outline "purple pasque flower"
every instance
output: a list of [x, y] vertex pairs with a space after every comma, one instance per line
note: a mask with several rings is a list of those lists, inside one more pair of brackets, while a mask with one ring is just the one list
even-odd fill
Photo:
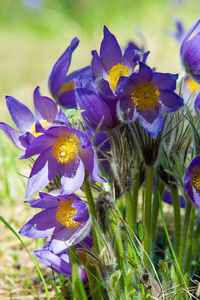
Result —
[[[169, 190], [165, 189], [162, 196], [162, 201], [168, 204], [173, 205], [173, 198], [171, 192]], [[180, 208], [185, 208], [186, 206], [186, 201], [182, 195], [179, 195], [179, 198]]]
[[[17, 131], [10, 126], [3, 122], [0, 122], [0, 129], [4, 130], [6, 133], [13, 141], [18, 148], [25, 150], [28, 146], [37, 136], [41, 135], [41, 133], [37, 132], [37, 128], [44, 129], [49, 127], [56, 123], [66, 123], [67, 119], [62, 109], [58, 113], [58, 109], [56, 103], [51, 99], [45, 96], [41, 96], [39, 90], [39, 86], [35, 90], [33, 95], [35, 111], [35, 117], [28, 107], [23, 104], [13, 97], [6, 96], [6, 103], [10, 114], [15, 124], [19, 131]], [[40, 124], [36, 125], [38, 121]]]
[[180, 50], [181, 61], [185, 70], [196, 82], [200, 83], [200, 18], [198, 18], [198, 19], [191, 27], [186, 34], [182, 42]]
[[186, 173], [184, 177], [185, 191], [186, 192], [187, 192], [190, 198], [194, 203], [196, 206], [200, 207], [200, 156], [197, 156], [192, 160]]
[[70, 46], [69, 46], [57, 61], [54, 66], [50, 74], [48, 81], [48, 86], [51, 93], [53, 97], [56, 101], [58, 103], [62, 106], [69, 109], [72, 108], [76, 108], [75, 88], [81, 86], [81, 83], [79, 79], [81, 75], [85, 74], [86, 75], [91, 74], [91, 70], [90, 66], [85, 67], [77, 70], [67, 75], [71, 62], [72, 54], [79, 44], [79, 40], [75, 37], [71, 42]]
[[53, 180], [56, 175], [61, 172], [61, 184], [65, 194], [70, 194], [81, 188], [85, 175], [85, 168], [88, 170], [93, 180], [96, 181], [105, 182], [105, 180], [99, 175], [98, 164], [92, 145], [86, 134], [78, 130], [70, 128], [66, 126], [54, 126], [43, 132], [44, 134], [35, 138], [27, 149], [25, 153], [21, 158], [28, 158], [35, 155], [39, 155], [34, 164], [28, 180], [26, 195], [26, 199], [36, 192], [41, 190], [46, 187], [51, 180]]
[[161, 73], [155, 72], [148, 66], [140, 61], [139, 66], [139, 70], [137, 73], [133, 73], [123, 84], [119, 94], [119, 115], [123, 120], [125, 115], [130, 121], [134, 121], [138, 118], [141, 124], [153, 137], [157, 136], [157, 135], [162, 128], [164, 123], [164, 119], [162, 113], [169, 113], [173, 112], [177, 110], [184, 105], [183, 99], [173, 92], [176, 87], [176, 82], [178, 75], [175, 75], [167, 73]]
[[136, 57], [138, 57], [135, 53], [134, 49], [131, 47], [126, 48], [123, 55], [120, 47], [115, 36], [110, 32], [106, 26], [104, 26], [104, 37], [101, 44], [100, 51], [100, 55], [98, 55], [97, 51], [92, 51], [93, 58], [91, 64], [92, 71], [94, 79], [98, 79], [96, 83], [101, 94], [104, 95], [106, 90], [109, 96], [112, 97], [115, 95], [115, 92], [118, 85], [124, 78], [130, 76], [134, 69], [137, 63]]
[[46, 237], [53, 236], [49, 246], [49, 250], [53, 251], [55, 254], [60, 253], [66, 250], [69, 246], [74, 245], [82, 241], [90, 232], [92, 223], [91, 218], [89, 214], [88, 207], [83, 201], [74, 194], [68, 195], [63, 195], [59, 190], [55, 193], [57, 194], [39, 193], [40, 197], [39, 199], [31, 199], [27, 201], [31, 206], [31, 207], [44, 209], [38, 213], [25, 224], [22, 227], [19, 232], [20, 234], [30, 238], [41, 238]]

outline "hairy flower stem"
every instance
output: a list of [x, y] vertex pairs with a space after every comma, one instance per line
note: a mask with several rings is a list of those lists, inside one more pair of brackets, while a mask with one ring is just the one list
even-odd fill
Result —
[[[97, 218], [95, 206], [93, 196], [90, 187], [89, 183], [86, 179], [83, 184], [84, 191], [86, 196], [89, 208], [89, 211], [92, 217], [96, 220]], [[96, 230], [93, 230], [93, 234], [94, 248], [97, 254], [99, 253], [99, 245], [97, 235], [95, 231]]]
[[132, 233], [134, 232], [135, 226], [134, 213], [135, 215], [134, 208], [133, 201], [134, 203], [131, 193], [131, 191], [126, 191], [125, 193], [126, 209], [126, 221], [128, 225], [128, 227], [130, 230], [130, 234], [133, 238], [133, 234]]
[[116, 251], [118, 253], [117, 257], [120, 268], [120, 269], [122, 272], [119, 282], [120, 285], [119, 290], [123, 290], [126, 285], [126, 270], [125, 261], [123, 257], [124, 253], [123, 245], [119, 228], [119, 223], [118, 225], [117, 220], [113, 210], [110, 213], [109, 218], [110, 216], [110, 221], [112, 229], [112, 231], [115, 237], [115, 241]]
[[173, 187], [171, 191], [173, 200], [174, 216], [174, 223], [175, 241], [175, 251], [177, 258], [179, 254], [179, 253], [181, 237], [181, 221], [180, 208], [180, 204], [178, 192], [177, 187]]
[[200, 223], [199, 221], [195, 231], [194, 236], [193, 246], [192, 253], [192, 260], [197, 260], [197, 256], [199, 253], [198, 249], [199, 251], [198, 245], [199, 247], [200, 233]]
[[[191, 261], [192, 259], [192, 254], [191, 256], [193, 246], [194, 230], [195, 212], [195, 207], [193, 206], [192, 205], [190, 218], [189, 225], [188, 236], [187, 243], [187, 247], [185, 261], [185, 271], [184, 273], [189, 275], [190, 270]], [[189, 281], [186, 283], [189, 284]], [[188, 275], [188, 280], [189, 278], [189, 276]]]
[[[188, 234], [188, 230], [190, 218], [192, 206], [192, 203], [188, 200], [185, 214], [184, 225], [182, 233], [181, 240], [179, 256], [179, 265], [182, 272], [183, 272], [184, 268], [184, 256], [186, 244]], [[185, 196], [187, 200], [188, 198], [188, 196], [185, 192]]]
[[140, 157], [141, 156], [137, 155], [136, 160], [136, 172], [133, 181], [132, 196], [132, 200], [133, 214], [132, 216], [134, 224], [133, 225], [133, 232], [136, 233], [137, 216], [138, 206], [138, 194], [139, 190], [140, 176]]
[[75, 250], [75, 246], [71, 246], [70, 248], [69, 246], [70, 254], [71, 263], [72, 273], [72, 281], [73, 287], [74, 299], [79, 300], [87, 300], [88, 298], [86, 294], [84, 286], [82, 281], [79, 276], [78, 267], [78, 261], [77, 259]]
[[153, 181], [153, 177], [154, 171], [153, 167], [147, 167], [146, 189], [145, 200], [145, 207], [144, 226], [144, 251], [145, 249], [144, 258], [144, 263], [146, 268], [149, 269], [150, 265], [150, 261], [147, 255], [150, 256], [152, 242], [151, 241], [151, 221], [152, 201], [152, 195]]
[[159, 197], [162, 198], [162, 196], [164, 189], [165, 186], [163, 182], [161, 182], [157, 181], [156, 187], [153, 200], [152, 213], [152, 225], [151, 234], [152, 250], [153, 252], [153, 248], [155, 240], [156, 230], [157, 226], [157, 222], [159, 211]]

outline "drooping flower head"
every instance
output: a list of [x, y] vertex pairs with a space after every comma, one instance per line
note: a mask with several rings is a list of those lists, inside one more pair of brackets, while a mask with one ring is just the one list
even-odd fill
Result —
[[93, 180], [96, 181], [105, 181], [99, 174], [97, 160], [91, 143], [86, 134], [78, 130], [70, 128], [66, 126], [54, 126], [43, 132], [44, 134], [35, 138], [28, 148], [27, 147], [25, 154], [20, 158], [28, 158], [34, 155], [39, 155], [34, 164], [30, 175], [28, 181], [26, 196], [26, 199], [36, 192], [41, 190], [46, 187], [51, 180], [61, 171], [61, 184], [65, 194], [70, 194], [78, 190], [82, 185], [85, 175], [85, 167], [89, 172]]
[[16, 99], [10, 96], [6, 96], [6, 103], [10, 114], [15, 124], [19, 131], [17, 131], [10, 126], [4, 123], [5, 122], [0, 122], [0, 129], [4, 130], [6, 133], [13, 141], [18, 148], [25, 150], [28, 146], [35, 138], [42, 133], [37, 132], [37, 121], [39, 122], [38, 127], [42, 127], [43, 129], [47, 129], [52, 126], [59, 123], [67, 123], [67, 119], [62, 109], [58, 110], [56, 103], [51, 99], [45, 96], [41, 96], [39, 90], [39, 86], [35, 90], [33, 95], [35, 111], [35, 117], [28, 107], [23, 104]]
[[196, 206], [200, 207], [200, 156], [198, 156], [194, 158], [190, 164], [188, 169], [184, 177], [185, 191], [186, 192], [187, 192], [190, 198], [194, 203]]
[[[56, 254], [53, 251], [49, 250], [49, 244], [51, 243], [46, 243], [41, 250], [37, 250], [33, 251], [38, 260], [48, 267], [53, 269], [55, 272], [60, 273], [67, 276], [71, 275], [71, 264], [69, 252], [69, 249], [66, 249], [64, 252]], [[88, 235], [82, 242], [82, 244], [76, 244], [76, 249], [84, 248], [84, 244], [87, 248], [91, 249], [93, 245], [93, 240]], [[83, 282], [83, 283], [87, 283], [88, 280], [86, 271], [83, 265], [79, 263], [78, 264], [80, 277]], [[84, 264], [87, 260], [86, 255], [82, 254], [85, 252], [81, 252], [81, 258], [79, 253], [78, 256], [79, 260]]]
[[196, 82], [200, 83], [200, 17], [191, 27], [186, 34], [182, 42], [180, 50], [181, 61], [185, 70]]
[[176, 87], [176, 81], [178, 76], [167, 73], [163, 73], [153, 72], [153, 70], [144, 63], [140, 62], [139, 65], [140, 67], [138, 72], [131, 75], [124, 83], [121, 89], [119, 96], [119, 116], [123, 119], [123, 114], [126, 114], [129, 120], [134, 121], [138, 118], [141, 124], [152, 136], [156, 136], [162, 128], [164, 123], [164, 119], [162, 113], [170, 113], [175, 111], [180, 108], [183, 104], [183, 99], [173, 92]]
[[31, 199], [26, 202], [30, 203], [31, 207], [44, 209], [38, 213], [25, 224], [23, 226], [19, 232], [20, 234], [30, 238], [39, 238], [53, 236], [49, 246], [49, 250], [54, 252], [55, 254], [60, 253], [66, 250], [69, 246], [74, 245], [80, 242], [90, 233], [91, 227], [91, 220], [88, 209], [87, 205], [79, 198], [75, 194], [68, 195], [64, 195], [61, 193], [56, 194], [58, 195], [53, 195], [45, 193], [40, 193], [40, 199]]

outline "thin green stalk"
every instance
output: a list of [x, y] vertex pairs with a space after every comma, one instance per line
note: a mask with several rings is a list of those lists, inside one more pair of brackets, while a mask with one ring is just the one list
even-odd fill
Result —
[[147, 254], [146, 256], [144, 253], [144, 263], [147, 269], [149, 269], [150, 265], [150, 262], [148, 257], [147, 256], [147, 255], [150, 256], [151, 248], [151, 221], [152, 201], [152, 196], [153, 180], [153, 176], [154, 172], [153, 167], [148, 167], [147, 170], [146, 186], [145, 203], [145, 207], [144, 226], [144, 249]]
[[76, 300], [87, 300], [88, 298], [86, 294], [84, 286], [82, 281], [80, 278], [78, 268], [78, 261], [76, 256], [75, 247], [76, 246], [73, 246], [69, 247], [71, 263], [72, 275], [72, 279], [74, 298]]
[[124, 254], [124, 250], [122, 241], [118, 224], [117, 225], [117, 221], [113, 211], [112, 210], [109, 216], [110, 218], [110, 223], [112, 228], [113, 236], [115, 237], [115, 241], [116, 251], [118, 254], [117, 256], [119, 265], [122, 272], [122, 275], [120, 278], [120, 285], [119, 290], [123, 290], [126, 285], [125, 276], [123, 276], [123, 274], [126, 274], [126, 270], [125, 261], [122, 257]]
[[127, 191], [123, 194], [125, 195], [126, 207], [126, 221], [130, 229], [130, 234], [133, 230], [133, 233], [135, 228], [134, 224], [135, 226], [134, 213], [135, 213], [133, 207], [133, 199], [131, 193], [131, 191]]
[[177, 187], [173, 187], [171, 191], [173, 200], [174, 216], [174, 223], [175, 241], [175, 251], [177, 258], [179, 254], [179, 253], [181, 238], [181, 220], [180, 207], [180, 203], [179, 198], [178, 191]]
[[89, 207], [89, 211], [92, 216], [96, 219], [97, 219], [96, 211], [94, 201], [93, 196], [91, 191], [89, 182], [86, 179], [83, 184], [84, 191], [86, 195], [87, 200]]
[[159, 194], [162, 198], [162, 196], [164, 189], [165, 186], [163, 182], [157, 182], [155, 191], [154, 196], [152, 210], [152, 229], [151, 233], [152, 249], [153, 252], [153, 246], [154, 246], [156, 231], [157, 226], [157, 222], [159, 211]]
[[200, 222], [198, 222], [197, 228], [196, 228], [194, 236], [193, 244], [192, 255], [192, 259], [195, 260], [196, 260], [197, 252], [198, 251], [199, 253], [198, 248], [198, 247], [200, 239]]
[[[188, 233], [188, 229], [190, 218], [191, 211], [192, 205], [193, 204], [189, 201], [187, 201], [187, 205], [185, 214], [184, 225], [182, 234], [181, 239], [180, 249], [179, 256], [179, 265], [182, 272], [183, 272], [184, 268], [184, 267], [183, 263], [184, 265], [185, 250], [187, 238]], [[187, 198], [187, 194], [185, 194], [186, 200]]]
[[192, 206], [191, 211], [189, 227], [188, 233], [187, 246], [185, 262], [185, 273], [189, 275], [191, 263], [192, 257], [191, 253], [192, 253], [193, 242], [194, 234], [194, 230], [195, 212], [195, 208], [196, 207]]

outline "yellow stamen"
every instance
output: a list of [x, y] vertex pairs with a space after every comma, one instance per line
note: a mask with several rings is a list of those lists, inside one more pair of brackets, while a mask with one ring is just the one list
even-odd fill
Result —
[[186, 81], [186, 84], [188, 88], [191, 92], [195, 92], [200, 88], [199, 84], [194, 81], [190, 76]]
[[61, 88], [58, 93], [59, 94], [64, 92], [75, 88], [75, 84], [74, 84], [73, 80], [68, 81], [70, 82], [64, 83], [62, 84]]
[[135, 85], [135, 89], [131, 95], [131, 97], [134, 103], [138, 109], [144, 110], [151, 110], [159, 105], [159, 97], [161, 93], [160, 92], [158, 88], [151, 82], [146, 82], [143, 82], [136, 86]]
[[118, 81], [121, 76], [125, 76], [128, 77], [131, 73], [126, 65], [123, 65], [123, 63], [118, 63], [118, 64], [113, 66], [109, 72], [108, 72], [109, 74], [107, 78], [109, 82], [111, 89], [114, 90], [116, 89]]
[[193, 176], [193, 182], [196, 189], [200, 190], [200, 168]]
[[[31, 133], [36, 137], [37, 137], [43, 134], [44, 133], [36, 132], [36, 122], [34, 122], [32, 126], [32, 130], [29, 132]], [[46, 120], [41, 120], [40, 123], [43, 127], [44, 128], [48, 127], [52, 124], [50, 123]]]
[[66, 202], [60, 204], [57, 209], [56, 216], [57, 221], [61, 223], [64, 226], [73, 228], [81, 225], [80, 224], [80, 223], [73, 220], [72, 221], [72, 217], [76, 214], [76, 208], [71, 207], [74, 201], [74, 199], [69, 199], [71, 200], [66, 200]]
[[52, 145], [53, 153], [54, 157], [56, 158], [58, 162], [65, 163], [70, 162], [68, 161], [72, 160], [77, 157], [79, 148], [76, 142], [73, 138], [64, 136], [63, 137], [57, 138], [55, 143]]

